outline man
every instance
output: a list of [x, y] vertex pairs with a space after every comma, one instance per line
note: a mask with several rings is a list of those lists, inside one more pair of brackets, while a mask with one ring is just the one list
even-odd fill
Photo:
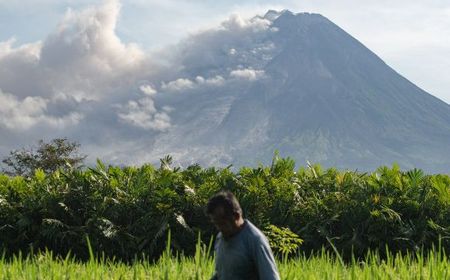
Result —
[[242, 218], [242, 210], [235, 196], [230, 192], [221, 191], [208, 200], [206, 212], [211, 221], [220, 232], [217, 236], [215, 247], [215, 273], [210, 280], [246, 280], [250, 279], [267, 280], [280, 279], [274, 258], [267, 239], [261, 231], [249, 221]]

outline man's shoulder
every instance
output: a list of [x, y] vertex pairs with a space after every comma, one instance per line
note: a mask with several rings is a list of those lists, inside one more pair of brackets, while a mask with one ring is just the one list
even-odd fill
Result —
[[246, 224], [246, 230], [247, 236], [253, 240], [258, 241], [263, 241], [267, 240], [267, 239], [262, 231], [252, 223], [248, 220], [247, 219], [245, 220]]

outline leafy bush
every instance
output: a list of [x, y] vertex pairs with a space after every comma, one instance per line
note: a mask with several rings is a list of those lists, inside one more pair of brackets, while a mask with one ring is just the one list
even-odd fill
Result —
[[303, 241], [298, 235], [294, 233], [288, 228], [282, 227], [282, 228], [272, 225], [270, 225], [265, 228], [264, 232], [268, 239], [271, 247], [275, 254], [280, 256], [285, 257], [292, 255], [297, 252], [299, 248]]
[[404, 172], [395, 165], [391, 168], [381, 167], [371, 174], [349, 171], [339, 171], [333, 168], [324, 170], [317, 164], [295, 170], [294, 160], [275, 157], [272, 166], [244, 167], [235, 172], [228, 168], [203, 168], [197, 165], [190, 166], [185, 169], [171, 168], [171, 158], [163, 159], [159, 168], [149, 165], [138, 167], [126, 167], [106, 166], [99, 161], [96, 167], [85, 170], [69, 169], [46, 173], [39, 169], [30, 177], [11, 177], [0, 174], [0, 246], [10, 255], [19, 251], [26, 253], [47, 248], [63, 256], [69, 252], [81, 259], [89, 258], [86, 240], [88, 236], [94, 251], [118, 259], [129, 261], [144, 255], [155, 259], [164, 251], [167, 232], [171, 228], [172, 236], [171, 248], [176, 251], [193, 255], [199, 231], [205, 244], [216, 234], [215, 230], [204, 215], [204, 206], [210, 196], [222, 189], [232, 190], [240, 200], [245, 216], [261, 229], [272, 224], [272, 243], [280, 253], [292, 253], [299, 242], [290, 232], [304, 240], [300, 250], [306, 253], [322, 249], [331, 250], [330, 239], [342, 256], [362, 256], [370, 249], [383, 252], [387, 246], [394, 252], [416, 251], [430, 248], [440, 240], [444, 250], [450, 249], [450, 177], [446, 175], [427, 175], [416, 169]]

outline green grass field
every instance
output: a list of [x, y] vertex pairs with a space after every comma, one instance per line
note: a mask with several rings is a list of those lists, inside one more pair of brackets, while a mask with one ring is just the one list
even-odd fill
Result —
[[[64, 259], [53, 257], [51, 253], [43, 253], [27, 258], [16, 257], [10, 260], [3, 258], [0, 262], [0, 279], [133, 279], [209, 279], [213, 270], [213, 259], [202, 253], [198, 253], [193, 257], [169, 257], [166, 253], [156, 264], [144, 261], [138, 261], [133, 264], [125, 264], [120, 262], [91, 260], [87, 262], [79, 262], [70, 257]], [[278, 265], [282, 279], [425, 279], [450, 279], [450, 263], [445, 254], [433, 251], [426, 257], [419, 254], [413, 255], [390, 255], [384, 261], [376, 254], [368, 254], [363, 261], [353, 261], [347, 264], [343, 263], [338, 256], [331, 255], [325, 251], [309, 258], [301, 257], [287, 261], [279, 261]]]

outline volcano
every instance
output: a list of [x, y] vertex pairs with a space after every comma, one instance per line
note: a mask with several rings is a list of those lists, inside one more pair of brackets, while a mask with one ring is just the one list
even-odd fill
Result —
[[[243, 36], [242, 41], [224, 42], [218, 47], [213, 46], [204, 55], [214, 52], [219, 53], [214, 60], [185, 58], [185, 66], [180, 75], [193, 79], [198, 75], [205, 77], [229, 76], [236, 79], [220, 87], [211, 87], [193, 92], [188, 91], [171, 101], [169, 105], [177, 109], [171, 115], [174, 124], [170, 130], [157, 136], [151, 146], [152, 156], [174, 155], [175, 160], [185, 164], [198, 163], [205, 165], [254, 165], [258, 163], [270, 163], [275, 150], [296, 160], [297, 164], [304, 165], [307, 161], [341, 169], [371, 170], [382, 165], [398, 163], [402, 169], [419, 168], [433, 172], [450, 172], [450, 105], [442, 101], [421, 89], [395, 71], [375, 54], [357, 40], [326, 18], [318, 14], [269, 11], [266, 15], [253, 18], [268, 23], [268, 29], [251, 40]], [[247, 77], [247, 83], [239, 80], [240, 76]]]

